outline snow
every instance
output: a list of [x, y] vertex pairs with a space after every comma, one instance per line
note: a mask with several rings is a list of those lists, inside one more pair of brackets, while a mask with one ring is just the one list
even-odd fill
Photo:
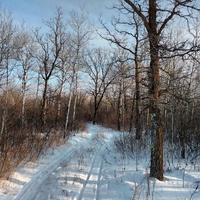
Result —
[[200, 174], [198, 166], [186, 165], [184, 163], [179, 163], [179, 167], [171, 169], [173, 170], [164, 173], [165, 180], [161, 181], [149, 177], [149, 154], [148, 150], [139, 152], [138, 161], [135, 160], [136, 155], [129, 157], [118, 152], [114, 143], [114, 138], [120, 136], [119, 132], [99, 126], [88, 124], [87, 131], [78, 133], [70, 137], [69, 141], [63, 145], [50, 150], [37, 161], [34, 163], [27, 163], [27, 165], [19, 169], [11, 176], [9, 180], [1, 181], [0, 186], [0, 200], [79, 200], [83, 199], [126, 200], [132, 199], [151, 200], [186, 200], [190, 199], [195, 200], [200, 199]]

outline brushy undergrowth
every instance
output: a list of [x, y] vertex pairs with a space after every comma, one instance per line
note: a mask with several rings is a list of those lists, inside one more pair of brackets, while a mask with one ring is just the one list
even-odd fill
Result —
[[[1, 137], [0, 142], [0, 180], [4, 179], [8, 179], [11, 174], [19, 167], [24, 165], [28, 162], [34, 162], [49, 149], [62, 144], [66, 142], [70, 135], [71, 131], [66, 132], [67, 136], [68, 137], [64, 138], [64, 132], [61, 130], [51, 128], [50, 130], [44, 133], [40, 133], [39, 131], [33, 130], [13, 131], [8, 133]], [[74, 125], [74, 131], [86, 130], [86, 125], [84, 122], [80, 122]]]

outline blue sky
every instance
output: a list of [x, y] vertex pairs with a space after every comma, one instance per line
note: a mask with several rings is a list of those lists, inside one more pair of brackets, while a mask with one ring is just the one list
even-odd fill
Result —
[[105, 18], [108, 16], [109, 10], [105, 9], [105, 7], [110, 6], [110, 0], [84, 0], [86, 1], [80, 0], [0, 0], [0, 4], [3, 9], [7, 9], [11, 11], [13, 15], [14, 20], [18, 23], [23, 21], [28, 25], [31, 27], [35, 27], [43, 25], [42, 24], [42, 20], [47, 20], [51, 17], [53, 17], [56, 6], [62, 8], [64, 14], [67, 16], [72, 9], [78, 9], [81, 7], [80, 6], [84, 5], [85, 9], [89, 12], [89, 16], [92, 22], [97, 22], [100, 14], [104, 13], [103, 14]]

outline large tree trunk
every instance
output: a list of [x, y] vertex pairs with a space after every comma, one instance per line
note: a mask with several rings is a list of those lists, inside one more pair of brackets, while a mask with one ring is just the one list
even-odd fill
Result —
[[159, 55], [159, 37], [157, 33], [156, 9], [156, 0], [150, 0], [149, 3], [149, 26], [150, 26], [148, 34], [149, 38], [150, 46], [150, 54], [151, 62], [150, 60], [149, 79], [149, 86], [150, 104], [150, 108], [151, 130], [151, 157], [150, 176], [158, 179], [162, 181], [163, 179], [163, 128], [161, 116], [160, 105], [160, 99], [159, 92], [160, 88]]
[[94, 107], [93, 120], [93, 121], [94, 126], [96, 124], [97, 112], [98, 108], [96, 104], [97, 104], [95, 99]]
[[46, 127], [46, 123], [47, 111], [47, 94], [48, 80], [45, 80], [44, 88], [43, 93], [42, 105], [41, 116], [41, 132], [44, 132]]
[[135, 76], [136, 92], [135, 96], [136, 106], [136, 123], [135, 121], [136, 129], [136, 140], [141, 140], [142, 136], [141, 126], [140, 113], [140, 88], [139, 81], [140, 83], [139, 74], [139, 66], [137, 60], [137, 59], [136, 57], [135, 66], [136, 64], [135, 68], [136, 72], [135, 71]]
[[98, 96], [97, 89], [97, 85], [95, 82], [95, 86], [94, 99], [94, 106], [93, 117], [93, 121], [92, 119], [93, 124], [96, 124], [97, 113], [98, 109]]
[[134, 94], [132, 99], [131, 110], [130, 118], [129, 129], [130, 134], [132, 132], [133, 122], [134, 113], [135, 101], [135, 94]]
[[122, 81], [120, 78], [119, 96], [118, 99], [118, 110], [117, 108], [118, 114], [118, 120], [117, 124], [118, 128], [118, 131], [121, 131], [122, 117], [123, 104], [122, 101], [123, 101], [122, 96]]
[[150, 94], [150, 108], [151, 132], [151, 161], [150, 176], [157, 178], [160, 180], [163, 180], [163, 127], [162, 123], [160, 107], [159, 86], [159, 81], [160, 83], [159, 76], [159, 64], [157, 59], [152, 59], [150, 67], [150, 86], [149, 90]]
[[67, 107], [66, 118], [65, 122], [64, 135], [63, 137], [65, 138], [66, 136], [69, 123], [69, 118], [71, 107], [72, 95], [73, 79], [72, 82], [70, 84], [69, 98]]
[[74, 101], [73, 112], [72, 120], [71, 131], [75, 130], [74, 129], [74, 127], [76, 116], [76, 112], [77, 102], [78, 96], [77, 92], [78, 84], [78, 72], [76, 72], [75, 81], [74, 97]]
[[73, 111], [72, 120], [71, 131], [75, 130], [74, 129], [74, 127], [76, 116], [76, 111], [77, 101], [78, 95], [77, 94], [77, 90], [74, 94], [74, 100]]
[[27, 84], [27, 70], [25, 69], [23, 74], [22, 87], [22, 100], [21, 115], [21, 124], [23, 129], [25, 125], [25, 106], [26, 98], [26, 94], [27, 86], [26, 88]]
[[64, 82], [62, 80], [62, 83], [61, 83], [59, 92], [58, 97], [57, 107], [57, 111], [56, 116], [57, 114], [56, 119], [56, 124], [58, 127], [59, 123], [59, 122], [61, 118], [61, 109], [62, 95]]

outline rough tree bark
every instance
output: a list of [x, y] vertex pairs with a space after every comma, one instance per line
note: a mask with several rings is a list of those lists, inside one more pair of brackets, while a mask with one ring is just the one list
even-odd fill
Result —
[[[174, 56], [182, 56], [194, 50], [194, 45], [190, 48], [186, 47], [186, 42], [178, 43], [172, 47], [169, 48], [165, 45], [161, 46], [161, 36], [169, 23], [175, 16], [182, 18], [187, 20], [191, 15], [191, 10], [199, 10], [194, 4], [194, 2], [190, 0], [183, 0], [185, 1], [177, 0], [172, 2], [168, 0], [169, 6], [164, 6], [161, 1], [155, 0], [150, 0], [146, 1], [148, 7], [137, 4], [142, 2], [142, 1], [120, 0], [121, 4], [126, 7], [125, 4], [127, 4], [132, 10], [132, 12], [136, 13], [141, 19], [146, 30], [148, 35], [149, 47], [150, 62], [149, 71], [149, 97], [150, 101], [149, 107], [151, 123], [151, 137], [152, 141], [151, 150], [151, 157], [150, 176], [163, 180], [163, 127], [161, 114], [160, 103], [160, 54], [159, 56], [160, 50], [164, 49], [167, 51], [174, 52]], [[188, 13], [185, 12], [187, 9]]]
[[155, 0], [150, 0], [149, 3], [149, 21], [148, 32], [150, 51], [150, 57], [149, 80], [149, 88], [150, 106], [151, 128], [151, 138], [152, 142], [151, 147], [151, 157], [150, 176], [158, 178], [159, 180], [163, 180], [163, 127], [161, 114], [160, 107], [160, 98], [159, 94], [160, 88], [160, 75], [159, 52], [159, 35], [157, 32], [158, 27], [157, 26], [157, 1]]

